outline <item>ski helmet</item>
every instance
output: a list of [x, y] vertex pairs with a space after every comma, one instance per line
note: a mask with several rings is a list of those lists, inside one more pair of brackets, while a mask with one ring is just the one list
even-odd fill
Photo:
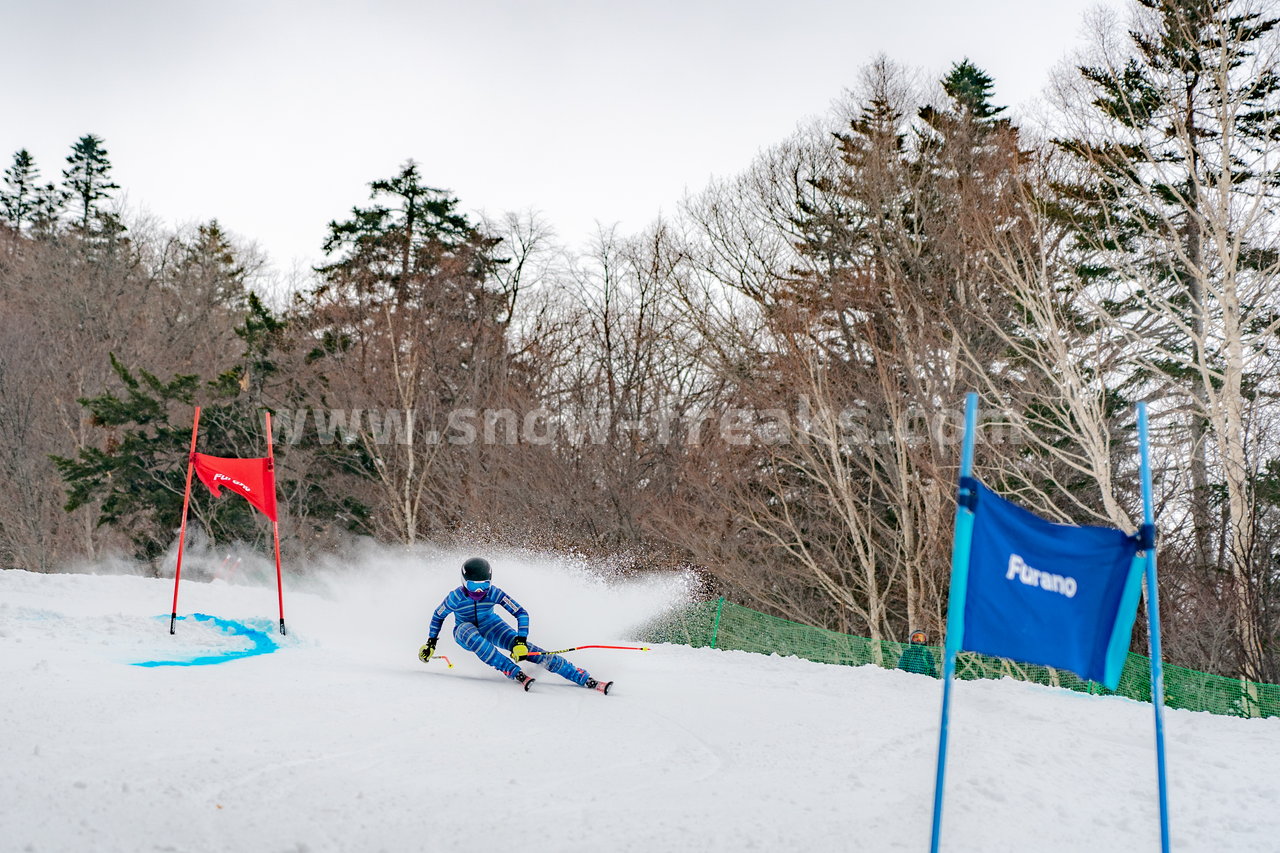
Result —
[[466, 595], [474, 601], [478, 602], [484, 599], [491, 585], [491, 569], [489, 563], [481, 558], [471, 558], [464, 563], [462, 573]]
[[464, 580], [469, 581], [490, 581], [492, 573], [489, 562], [485, 559], [476, 557], [468, 559], [462, 566], [462, 575]]

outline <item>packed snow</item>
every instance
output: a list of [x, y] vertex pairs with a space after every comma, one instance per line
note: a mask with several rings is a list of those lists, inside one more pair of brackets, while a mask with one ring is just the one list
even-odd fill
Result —
[[[223, 561], [183, 581], [176, 635], [168, 635], [172, 581], [129, 575], [0, 573], [0, 851], [527, 851], [927, 851], [942, 683], [932, 678], [873, 667], [838, 667], [781, 657], [663, 645], [645, 651], [583, 650], [568, 657], [596, 677], [617, 682], [608, 696], [580, 688], [528, 663], [537, 682], [528, 694], [453, 643], [448, 622], [438, 648], [455, 666], [417, 660], [432, 609], [458, 581], [459, 552], [380, 551], [346, 570], [318, 567], [285, 581], [286, 637], [276, 634], [275, 578]], [[1134, 851], [1159, 849], [1151, 707], [1123, 699], [1095, 697], [1005, 680], [955, 685], [943, 851]], [[1245, 720], [1172, 710], [1166, 716], [1173, 848], [1178, 851], [1276, 851], [1280, 839], [1280, 719]], [[609, 571], [572, 559], [490, 552], [497, 583], [532, 611], [532, 640], [547, 647], [634, 641], [639, 625], [689, 599], [689, 578]]]

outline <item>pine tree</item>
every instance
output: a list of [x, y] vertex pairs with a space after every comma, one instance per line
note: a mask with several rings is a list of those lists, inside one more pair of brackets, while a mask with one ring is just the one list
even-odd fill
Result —
[[[781, 342], [760, 353], [761, 369], [798, 377], [822, 376], [804, 392], [832, 412], [858, 412], [868, 440], [847, 454], [839, 436], [813, 431], [810, 445], [828, 444], [848, 468], [841, 473], [800, 444], [756, 465], [752, 476], [770, 477], [760, 515], [778, 514], [776, 530], [803, 529], [795, 549], [828, 556], [812, 562], [849, 575], [832, 585], [860, 599], [870, 617], [861, 629], [892, 635], [908, 625], [871, 622], [903, 618], [885, 609], [905, 604], [906, 623], [939, 622], [936, 607], [945, 584], [945, 565], [922, 556], [938, 545], [937, 507], [948, 498], [933, 473], [951, 465], [951, 449], [922, 439], [926, 431], [911, 423], [912, 413], [936, 412], [941, 401], [956, 399], [956, 388], [979, 388], [1016, 411], [1053, 379], [1040, 370], [1034, 389], [1019, 381], [1029, 373], [1010, 363], [1009, 329], [1033, 335], [1006, 280], [1033, 258], [992, 261], [1002, 243], [1037, 244], [1024, 199], [1029, 176], [1016, 129], [994, 102], [992, 78], [967, 59], [954, 65], [941, 83], [945, 98], [914, 111], [915, 125], [907, 123], [909, 97], [882, 64], [872, 70], [868, 95], [859, 114], [838, 138], [839, 171], [819, 178], [817, 202], [802, 199], [798, 248], [806, 264], [787, 285], [777, 315], [793, 325], [770, 320], [770, 330], [796, 351], [798, 364], [780, 363]], [[1049, 452], [1005, 467], [1025, 478], [1020, 490], [1044, 496], [1043, 480], [1073, 472]], [[853, 493], [861, 516], [842, 520], [837, 507]], [[1076, 508], [1066, 501], [1056, 512], [1061, 518]]]
[[4, 172], [5, 188], [0, 194], [0, 209], [3, 213], [6, 223], [16, 230], [21, 231], [24, 225], [31, 223], [37, 204], [39, 172], [30, 153], [24, 148], [15, 153], [12, 167]]
[[38, 235], [48, 234], [54, 229], [60, 216], [64, 197], [60, 190], [52, 183], [41, 184], [39, 170], [31, 154], [25, 148], [15, 152], [12, 166], [4, 172], [4, 188], [0, 193], [0, 219], [20, 233], [27, 226]]
[[[295, 376], [283, 379], [280, 361], [290, 345], [287, 321], [271, 312], [254, 294], [249, 294], [243, 322], [234, 331], [245, 347], [238, 364], [205, 383], [195, 374], [179, 374], [165, 380], [146, 370], [126, 366], [112, 354], [109, 361], [121, 387], [79, 401], [103, 436], [100, 446], [85, 447], [73, 458], [57, 457], [53, 459], [67, 487], [67, 512], [98, 503], [97, 524], [112, 526], [129, 537], [137, 559], [154, 562], [165, 554], [179, 528], [193, 404], [202, 404], [198, 450], [211, 455], [249, 457], [264, 456], [263, 410], [305, 404], [306, 397]], [[295, 531], [310, 537], [337, 527], [361, 534], [371, 532], [363, 525], [370, 511], [344, 487], [334, 488], [331, 480], [356, 471], [367, 477], [363, 455], [340, 441], [336, 446], [321, 446], [313, 432], [292, 445], [276, 433], [277, 485], [282, 507], [291, 515]], [[197, 482], [192, 491], [191, 518], [213, 541], [267, 544], [271, 539], [255, 510], [244, 501], [213, 499]], [[296, 453], [303, 476], [290, 475]]]
[[110, 198], [110, 191], [120, 188], [110, 180], [111, 165], [102, 139], [92, 134], [81, 137], [73, 146], [72, 152], [67, 158], [68, 168], [63, 171], [64, 185], [69, 196], [79, 203], [79, 228], [86, 233], [90, 232], [97, 221], [104, 216], [98, 203]]
[[[922, 124], [917, 129], [917, 148], [914, 167], [921, 177], [916, 182], [923, 207], [918, 217], [918, 227], [929, 234], [933, 245], [973, 255], [973, 239], [963, 233], [964, 222], [954, 214], [961, 209], [985, 210], [999, 205], [997, 194], [1010, 188], [1010, 182], [1002, 179], [1017, 167], [1020, 159], [1017, 134], [1009, 120], [998, 116], [1006, 109], [991, 104], [994, 86], [992, 78], [967, 59], [955, 64], [941, 83], [948, 100], [944, 105], [924, 105], [918, 112]], [[971, 258], [960, 261], [962, 266], [940, 276], [955, 279], [958, 285], [972, 278]]]
[[100, 499], [97, 524], [112, 526], [127, 534], [139, 559], [153, 560], [162, 555], [172, 539], [181, 515], [184, 477], [190, 430], [181, 420], [171, 422], [169, 410], [172, 405], [191, 406], [199, 381], [197, 375], [180, 375], [166, 382], [143, 370], [136, 374], [111, 356], [111, 364], [125, 388], [124, 394], [107, 393], [81, 402], [91, 414], [94, 425], [108, 431], [110, 439], [105, 449], [86, 447], [74, 458], [53, 457], [68, 487], [68, 513]]
[[64, 205], [67, 197], [54, 183], [50, 182], [38, 187], [35, 193], [32, 212], [32, 231], [38, 236], [47, 237], [56, 233], [63, 214]]
[[889, 266], [895, 263], [889, 256], [898, 254], [904, 230], [903, 224], [911, 193], [908, 174], [910, 166], [904, 111], [891, 92], [894, 71], [883, 59], [870, 69], [870, 90], [865, 104], [846, 130], [834, 135], [840, 168], [812, 179], [816, 194], [798, 196], [796, 227], [801, 237], [797, 247], [806, 262], [784, 297], [834, 328], [841, 328], [840, 312], [891, 309], [882, 286]]
[[[994, 94], [994, 80], [984, 71], [966, 58], [960, 62], [953, 64], [952, 69], [942, 81], [943, 89], [958, 110], [967, 114], [975, 120], [989, 125], [1007, 108], [994, 106], [991, 101]], [[934, 108], [927, 106], [921, 109], [921, 116], [928, 121], [929, 117], [938, 114]]]
[[1252, 481], [1260, 464], [1245, 412], [1257, 405], [1259, 390], [1275, 381], [1274, 329], [1276, 280], [1280, 279], [1280, 255], [1274, 211], [1280, 200], [1275, 140], [1280, 137], [1280, 67], [1275, 60], [1280, 20], [1241, 0], [1137, 0], [1142, 13], [1126, 47], [1102, 53], [1097, 61], [1079, 68], [1089, 102], [1077, 105], [1084, 126], [1078, 135], [1057, 141], [1076, 166], [1075, 179], [1060, 183], [1056, 200], [1060, 214], [1074, 229], [1078, 277], [1106, 309], [1107, 321], [1130, 338], [1137, 367], [1130, 376], [1149, 393], [1182, 401], [1178, 436], [1190, 461], [1191, 565], [1217, 587], [1224, 568], [1229, 579], [1220, 594], [1228, 603], [1239, 646], [1239, 671], [1256, 681], [1264, 678], [1268, 643], [1257, 598], [1261, 557], [1256, 549], [1258, 517]]
[[[1024, 156], [1016, 127], [1001, 115], [1005, 108], [993, 104], [993, 79], [967, 59], [954, 64], [941, 84], [947, 100], [938, 104], [926, 104], [919, 109], [903, 181], [906, 189], [893, 261], [897, 274], [910, 283], [905, 293], [915, 305], [898, 306], [923, 331], [932, 328], [934, 333], [922, 335], [937, 347], [960, 346], [971, 356], [952, 378], [961, 387], [975, 387], [963, 374], [973, 369], [984, 374], [999, 358], [1003, 345], [990, 334], [990, 325], [1004, 323], [1013, 309], [993, 281], [989, 261], [994, 233], [1017, 226], [1017, 201], [1023, 185]], [[947, 306], [966, 306], [967, 311], [950, 311]]]
[[331, 222], [323, 250], [333, 261], [317, 270], [333, 284], [342, 283], [369, 294], [405, 295], [412, 290], [411, 280], [417, 275], [430, 274], [444, 254], [463, 251], [468, 248], [488, 250], [496, 241], [486, 241], [457, 209], [458, 200], [443, 191], [422, 184], [417, 164], [410, 160], [403, 165], [398, 175], [370, 183], [371, 200], [378, 203], [366, 208], [355, 207], [349, 220]]
[[511, 312], [507, 296], [494, 286], [496, 239], [484, 234], [457, 210], [458, 199], [423, 184], [416, 164], [409, 160], [394, 177], [370, 183], [372, 206], [354, 208], [350, 219], [331, 223], [324, 248], [331, 261], [317, 269], [322, 281], [302, 302], [316, 345], [312, 359], [344, 406], [361, 401], [382, 418], [421, 419], [426, 424], [404, 426], [405, 436], [392, 444], [373, 423], [356, 435], [375, 464], [372, 469], [385, 493], [388, 517], [383, 520], [387, 534], [407, 543], [420, 538], [431, 506], [438, 519], [447, 479], [462, 480], [461, 472], [442, 477], [439, 466], [447, 464], [437, 446], [422, 446], [417, 433], [429, 427], [442, 435], [449, 412], [459, 406], [483, 407], [508, 374], [506, 327]]
[[174, 247], [176, 256], [171, 277], [175, 289], [183, 293], [200, 292], [199, 304], [213, 304], [240, 311], [247, 307], [247, 283], [250, 272], [246, 264], [217, 220], [197, 225], [194, 235], [188, 239], [178, 239]]
[[[983, 229], [996, 215], [988, 187], [1016, 185], [1016, 137], [989, 100], [990, 80], [970, 63], [961, 63], [945, 83], [949, 101], [920, 111], [912, 127], [911, 94], [894, 68], [882, 61], [868, 71], [866, 97], [858, 114], [836, 138], [838, 165], [811, 181], [817, 194], [801, 186], [796, 224], [801, 264], [765, 308], [771, 344], [756, 356], [762, 376], [787, 375], [818, 412], [801, 441], [759, 459], [748, 476], [766, 498], [752, 511], [770, 519], [770, 529], [823, 571], [814, 594], [830, 597], [843, 616], [872, 637], [891, 637], [911, 625], [932, 623], [943, 566], [920, 555], [931, 550], [939, 527], [932, 519], [945, 493], [928, 473], [945, 465], [940, 447], [921, 439], [910, 413], [932, 411], [958, 387], [971, 387], [969, 362], [954, 357], [960, 347], [982, 348], [971, 304], [991, 297], [981, 275]], [[861, 442], [850, 453], [836, 423], [852, 411], [859, 414], [855, 425], [876, 440]]]

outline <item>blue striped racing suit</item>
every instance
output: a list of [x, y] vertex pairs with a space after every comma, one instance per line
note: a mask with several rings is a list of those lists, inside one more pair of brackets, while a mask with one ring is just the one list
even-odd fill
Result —
[[[522, 670], [510, 657], [509, 652], [517, 636], [529, 636], [529, 614], [524, 608], [498, 587], [491, 585], [479, 601], [469, 598], [465, 585], [450, 592], [435, 610], [430, 624], [429, 638], [437, 638], [446, 617], [452, 613], [455, 619], [454, 637], [460, 646], [473, 652], [485, 663], [512, 678]], [[562, 656], [540, 654], [529, 659], [580, 686], [585, 686], [590, 676], [585, 670], [575, 667]], [[494, 609], [498, 604], [517, 618], [517, 629], [513, 629]], [[529, 652], [545, 652], [541, 647], [528, 643]]]

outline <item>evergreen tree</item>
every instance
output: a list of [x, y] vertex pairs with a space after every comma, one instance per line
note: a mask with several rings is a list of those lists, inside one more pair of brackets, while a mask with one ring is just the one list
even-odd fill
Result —
[[1276, 56], [1280, 20], [1241, 0], [1137, 0], [1141, 14], [1127, 44], [1101, 53], [1096, 61], [1079, 69], [1090, 101], [1077, 107], [1086, 116], [1081, 133], [1057, 142], [1071, 158], [1077, 174], [1057, 187], [1058, 212], [1074, 229], [1077, 276], [1106, 309], [1112, 327], [1129, 335], [1137, 365], [1130, 378], [1147, 392], [1181, 400], [1180, 426], [1173, 434], [1184, 441], [1191, 482], [1189, 565], [1222, 591], [1239, 643], [1238, 672], [1261, 681], [1269, 665], [1257, 594], [1262, 566], [1255, 546], [1258, 520], [1253, 481], [1260, 464], [1244, 412], [1257, 404], [1259, 390], [1275, 382], [1275, 346], [1268, 330], [1277, 314], [1276, 281], [1280, 279], [1280, 255], [1274, 211], [1280, 200], [1275, 140], [1280, 137], [1280, 69]]
[[[363, 405], [383, 420], [353, 434], [373, 462], [371, 469], [385, 494], [386, 515], [380, 521], [388, 535], [406, 543], [418, 540], [431, 517], [439, 519], [450, 510], [446, 494], [466, 479], [459, 467], [444, 475], [448, 462], [437, 446], [421, 444], [417, 432], [432, 429], [442, 436], [450, 410], [460, 406], [484, 407], [510, 377], [505, 328], [510, 316], [509, 298], [494, 285], [496, 239], [481, 232], [457, 210], [458, 199], [423, 184], [416, 164], [409, 160], [394, 177], [370, 184], [372, 206], [353, 208], [351, 219], [331, 223], [324, 248], [331, 261], [317, 269], [322, 281], [301, 302], [316, 346], [311, 358], [339, 406]], [[386, 418], [418, 420], [403, 426], [403, 437], [392, 443], [386, 439]]]
[[[994, 101], [994, 82], [987, 73], [965, 57], [939, 82], [947, 100], [920, 108], [916, 168], [920, 172], [913, 220], [924, 238], [917, 258], [923, 275], [946, 289], [945, 297], [966, 309], [947, 319], [957, 344], [967, 355], [969, 377], [961, 380], [960, 387], [987, 387], [992, 402], [1014, 415], [1024, 438], [1019, 462], [998, 473], [1005, 491], [1037, 496], [1042, 512], [1078, 523], [1117, 523], [1123, 513], [1108, 486], [1111, 455], [1125, 452], [1122, 441], [1103, 449], [1088, 444], [1096, 427], [1114, 424], [1126, 410], [1122, 389], [1106, 387], [1111, 380], [1090, 367], [1071, 366], [1080, 382], [1074, 396], [1061, 393], [1051, 366], [1066, 351], [1100, 351], [1088, 341], [1090, 329], [1068, 299], [1054, 299], [1048, 273], [1054, 266], [1054, 237], [1046, 235], [1041, 181], [1033, 175], [1031, 154], [1022, 147], [1018, 130]], [[1094, 423], [1106, 411], [1106, 424]], [[1052, 314], [1052, 332], [1044, 327]]]
[[39, 172], [30, 153], [24, 148], [14, 154], [13, 165], [4, 172], [5, 188], [0, 194], [0, 209], [7, 224], [16, 230], [21, 230], [25, 224], [30, 224], [33, 218], [37, 203]]
[[[205, 383], [195, 374], [179, 374], [166, 381], [145, 370], [129, 368], [111, 355], [111, 366], [122, 388], [80, 401], [104, 436], [101, 446], [84, 447], [75, 458], [53, 457], [67, 487], [67, 512], [98, 502], [97, 524], [111, 526], [128, 535], [138, 559], [154, 562], [168, 550], [179, 527], [193, 405], [202, 404], [198, 450], [215, 456], [254, 457], [265, 455], [264, 409], [308, 402], [294, 382], [267, 391], [270, 383], [282, 374], [278, 360], [287, 347], [287, 322], [267, 309], [255, 295], [249, 294], [243, 323], [235, 330], [245, 347], [239, 364]], [[335, 446], [321, 446], [310, 436], [292, 446], [276, 435], [277, 485], [282, 510], [311, 537], [333, 527], [336, 518], [350, 531], [367, 534], [368, 508], [330, 481], [353, 471], [366, 475], [362, 455], [340, 442]], [[265, 545], [269, 540], [267, 528], [247, 501], [213, 499], [199, 483], [193, 484], [190, 517], [213, 541], [240, 541]], [[298, 467], [305, 473], [295, 477], [290, 472]], [[295, 467], [293, 455], [304, 457]]]
[[330, 223], [330, 235], [324, 246], [326, 255], [347, 251], [345, 261], [354, 261], [362, 257], [366, 262], [378, 256], [399, 261], [399, 276], [410, 276], [422, 263], [421, 249], [432, 240], [453, 245], [475, 234], [467, 219], [456, 211], [458, 201], [443, 191], [423, 185], [416, 163], [410, 159], [396, 176], [371, 182], [371, 200], [388, 200], [392, 206], [378, 204], [368, 208], [353, 208], [351, 220]]
[[78, 225], [83, 232], [89, 233], [96, 222], [104, 216], [98, 204], [111, 196], [110, 192], [120, 187], [110, 180], [111, 166], [103, 140], [95, 135], [90, 134], [82, 137], [73, 145], [72, 152], [67, 158], [68, 168], [63, 171], [64, 185], [69, 196], [77, 201], [79, 208]]
[[280, 372], [276, 354], [284, 348], [288, 323], [268, 310], [256, 293], [248, 292], [245, 298], [247, 309], [243, 323], [234, 330], [245, 346], [240, 366], [220, 375], [213, 384], [228, 398], [242, 397], [248, 406], [255, 409], [264, 405], [267, 384]]
[[229, 237], [216, 219], [197, 226], [194, 235], [187, 239], [175, 239], [173, 247], [175, 256], [169, 281], [179, 294], [199, 293], [199, 299], [190, 300], [202, 305], [214, 304], [242, 312], [247, 306], [249, 268], [237, 252]]
[[[892, 297], [883, 286], [899, 254], [911, 194], [905, 113], [894, 92], [893, 70], [883, 59], [872, 68], [868, 99], [847, 130], [834, 135], [840, 167], [812, 179], [816, 194], [798, 194], [795, 226], [801, 238], [797, 246], [806, 263], [784, 297], [834, 329], [849, 328], [839, 313], [892, 309]], [[859, 347], [851, 341], [847, 342], [850, 351]]]
[[39, 170], [31, 154], [25, 148], [15, 152], [12, 165], [4, 172], [4, 188], [0, 193], [0, 218], [17, 231], [29, 226], [38, 234], [47, 234], [53, 230], [60, 216], [64, 197], [53, 183], [41, 184]]
[[56, 232], [63, 213], [66, 196], [54, 183], [50, 182], [38, 187], [34, 196], [31, 222], [33, 231], [37, 236], [48, 237]]
[[[918, 201], [924, 204], [917, 216], [919, 228], [931, 235], [930, 244], [953, 255], [956, 248], [971, 257], [961, 265], [971, 266], [975, 240], [963, 233], [963, 224], [954, 213], [961, 209], [989, 209], [999, 205], [998, 193], [1009, 191], [1011, 183], [1003, 179], [1018, 166], [1021, 155], [1016, 131], [1009, 120], [998, 116], [1006, 109], [992, 104], [993, 80], [966, 58], [955, 65], [941, 82], [948, 101], [942, 105], [924, 105], [918, 112], [921, 124], [917, 129], [917, 149], [913, 167], [920, 173]], [[955, 269], [941, 276], [957, 279], [957, 285], [972, 277], [972, 269]]]
[[75, 458], [53, 457], [68, 487], [68, 513], [100, 499], [97, 524], [114, 526], [130, 538], [137, 558], [150, 561], [160, 557], [171, 542], [180, 520], [190, 434], [189, 422], [171, 420], [170, 408], [178, 404], [189, 411], [200, 381], [197, 375], [179, 375], [166, 382], [145, 371], [132, 372], [112, 356], [110, 362], [125, 389], [124, 395], [109, 393], [80, 401], [91, 414], [94, 425], [108, 431], [109, 439], [105, 448], [86, 447]]
[[[818, 199], [801, 198], [798, 248], [806, 264], [784, 288], [782, 303], [766, 322], [779, 339], [758, 356], [764, 375], [822, 376], [806, 394], [833, 412], [858, 412], [866, 435], [877, 437], [841, 457], [845, 472], [832, 472], [802, 444], [756, 464], [750, 476], [770, 496], [761, 513], [779, 512], [778, 530], [802, 529], [794, 548], [810, 552], [826, 571], [851, 573], [834, 586], [864, 599], [871, 617], [862, 630], [892, 633], [929, 620], [946, 582], [945, 567], [920, 556], [935, 544], [937, 506], [948, 499], [933, 473], [953, 465], [952, 448], [923, 440], [926, 430], [910, 423], [911, 412], [932, 412], [964, 388], [979, 388], [1014, 412], [1033, 406], [1036, 394], [1062, 398], [1053, 371], [1018, 363], [1009, 343], [1011, 334], [1042, 335], [1018, 303], [1008, 277], [1036, 281], [1038, 237], [1026, 201], [1030, 177], [1017, 130], [993, 101], [993, 80], [970, 61], [957, 62], [940, 84], [946, 98], [913, 111], [915, 126], [908, 124], [910, 97], [881, 64], [873, 69], [865, 106], [838, 139], [839, 170], [817, 179]], [[1022, 478], [1009, 484], [1024, 494], [1046, 496], [1045, 480], [1085, 481], [1076, 468], [1038, 447], [1033, 453], [1007, 445], [1012, 464], [994, 467]], [[840, 489], [827, 483], [853, 483], [861, 516], [855, 524], [839, 516]], [[995, 259], [1000, 246], [1031, 247], [1026, 253]], [[1078, 507], [1066, 500], [1051, 510], [1069, 518]], [[815, 435], [813, 443], [842, 447], [839, 437]]]
[[417, 164], [408, 160], [396, 176], [370, 183], [372, 207], [353, 207], [351, 219], [329, 223], [329, 234], [322, 248], [333, 261], [318, 268], [328, 285], [345, 291], [349, 295], [388, 297], [399, 300], [413, 299], [414, 279], [428, 276], [439, 269], [446, 256], [468, 254], [478, 266], [469, 272], [482, 281], [487, 274], [488, 252], [497, 242], [480, 234], [457, 209], [458, 199], [422, 183]]
[[[800, 252], [814, 267], [802, 273], [797, 287], [806, 289], [809, 304], [826, 281], [861, 280], [859, 304], [845, 306], [860, 311], [886, 311], [886, 321], [897, 325], [912, 306], [900, 302], [906, 291], [890, 292], [885, 286], [894, 281], [907, 283], [914, 302], [940, 306], [981, 300], [984, 229], [988, 223], [977, 225], [963, 211], [986, 213], [1009, 206], [1001, 202], [1019, 187], [1010, 177], [1022, 163], [1016, 130], [991, 101], [992, 79], [966, 59], [955, 65], [942, 83], [948, 103], [920, 107], [914, 134], [906, 127], [904, 110], [888, 92], [884, 67], [872, 73], [881, 81], [847, 131], [837, 135], [841, 170], [817, 180], [820, 202], [799, 201]], [[953, 319], [944, 312], [928, 313], [922, 321], [943, 328]], [[846, 298], [855, 294], [845, 287]]]
[[[944, 90], [953, 103], [957, 111], [965, 113], [977, 121], [989, 125], [1007, 108], [994, 106], [991, 101], [994, 94], [994, 81], [987, 73], [966, 58], [953, 65], [951, 70], [941, 82]], [[921, 111], [921, 116], [927, 121], [939, 111], [927, 105]]]
[[331, 262], [316, 269], [322, 279], [309, 300], [319, 336], [331, 347], [342, 347], [355, 342], [366, 348], [384, 346], [404, 336], [429, 345], [437, 357], [464, 365], [488, 354], [494, 345], [502, 352], [509, 307], [503, 295], [493, 285], [493, 271], [500, 262], [492, 253], [499, 241], [482, 233], [457, 211], [458, 200], [443, 191], [422, 185], [416, 164], [409, 160], [395, 177], [370, 183], [373, 206], [353, 208], [351, 219], [331, 223], [324, 249]]

